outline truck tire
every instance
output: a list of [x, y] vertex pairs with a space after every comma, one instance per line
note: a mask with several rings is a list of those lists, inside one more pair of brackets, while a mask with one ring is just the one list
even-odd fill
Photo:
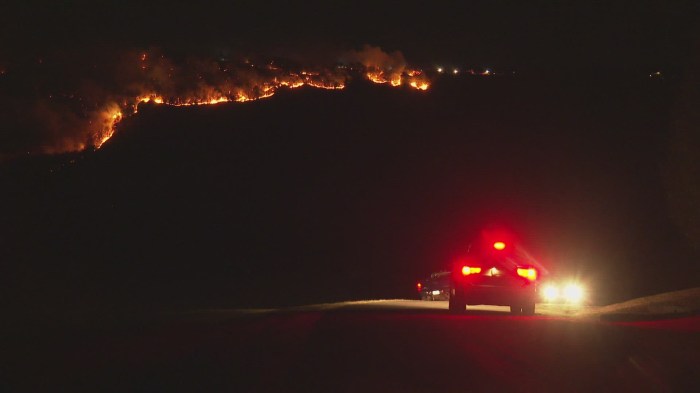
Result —
[[449, 301], [449, 310], [451, 314], [456, 314], [464, 313], [466, 308], [466, 301], [463, 294], [456, 290], [452, 289], [450, 294]]

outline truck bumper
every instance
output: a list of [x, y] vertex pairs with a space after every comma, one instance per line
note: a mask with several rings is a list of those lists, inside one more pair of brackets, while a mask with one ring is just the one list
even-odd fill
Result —
[[463, 294], [465, 300], [467, 305], [489, 305], [508, 306], [516, 304], [530, 303], [534, 303], [537, 298], [537, 291], [536, 286], [532, 285], [522, 286], [478, 286], [466, 284], [456, 286], [455, 290]]

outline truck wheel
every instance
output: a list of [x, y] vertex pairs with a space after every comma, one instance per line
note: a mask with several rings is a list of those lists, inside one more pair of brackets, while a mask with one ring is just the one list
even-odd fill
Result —
[[456, 314], [463, 313], [466, 307], [466, 301], [463, 296], [464, 295], [453, 289], [452, 290], [449, 299], [449, 309], [450, 313]]
[[522, 306], [522, 314], [530, 316], [535, 314], [535, 303], [526, 303], [526, 304]]

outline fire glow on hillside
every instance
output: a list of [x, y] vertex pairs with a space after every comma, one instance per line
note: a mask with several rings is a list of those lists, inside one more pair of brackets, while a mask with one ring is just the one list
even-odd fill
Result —
[[429, 88], [430, 80], [424, 71], [409, 66], [401, 53], [397, 51], [387, 53], [376, 47], [367, 46], [359, 50], [328, 54], [314, 54], [314, 60], [258, 56], [248, 57], [232, 54], [206, 55], [168, 54], [158, 49], [142, 50], [84, 51], [48, 53], [38, 58], [24, 58], [1, 64], [2, 80], [9, 89], [0, 92], [0, 98], [11, 121], [7, 127], [17, 134], [16, 146], [7, 146], [0, 153], [10, 155], [39, 153], [52, 154], [98, 149], [113, 136], [118, 124], [137, 113], [141, 104], [172, 106], [196, 106], [247, 102], [271, 97], [281, 90], [308, 89], [342, 90], [353, 80], [362, 79], [392, 87], [423, 91]]
[[204, 72], [200, 72], [195, 75], [185, 75], [186, 78], [197, 78], [196, 87], [185, 92], [167, 93], [169, 87], [174, 83], [172, 79], [176, 77], [174, 67], [167, 68], [167, 60], [163, 57], [158, 57], [151, 63], [149, 53], [140, 53], [139, 58], [139, 69], [146, 74], [152, 73], [170, 83], [155, 83], [153, 87], [143, 85], [141, 93], [130, 98], [125, 96], [119, 103], [111, 102], [106, 104], [107, 109], [101, 111], [101, 127], [91, 133], [88, 142], [79, 145], [80, 150], [91, 146], [98, 149], [114, 135], [117, 124], [126, 117], [138, 112], [138, 105], [142, 103], [150, 103], [171, 106], [187, 106], [210, 105], [233, 102], [247, 102], [271, 97], [281, 88], [294, 89], [306, 86], [319, 89], [338, 90], [345, 88], [353, 73], [364, 75], [369, 81], [379, 84], [388, 84], [395, 87], [404, 85], [425, 92], [429, 87], [429, 81], [421, 70], [405, 68], [402, 58], [398, 65], [385, 68], [379, 65], [366, 61], [364, 65], [354, 67], [338, 66], [329, 69], [309, 70], [287, 70], [273, 62], [268, 63], [261, 67], [246, 60], [243, 71], [239, 65], [222, 62]]

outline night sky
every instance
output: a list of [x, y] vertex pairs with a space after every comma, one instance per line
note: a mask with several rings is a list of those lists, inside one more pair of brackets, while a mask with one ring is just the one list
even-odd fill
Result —
[[[699, 285], [699, 180], [698, 102], [698, 33], [693, 2], [571, 2], [556, 6], [543, 2], [380, 3], [338, 2], [275, 3], [271, 2], [98, 4], [87, 2], [36, 7], [29, 4], [3, 5], [0, 16], [0, 115], [3, 195], [2, 241], [5, 289], [19, 308], [39, 304], [45, 309], [156, 306], [181, 307], [278, 305], [348, 299], [411, 297], [416, 280], [445, 267], [462, 255], [476, 232], [490, 224], [514, 231], [525, 247], [554, 273], [584, 281], [601, 303]], [[111, 55], [156, 49], [185, 65], [190, 59], [258, 56], [305, 64], [333, 63], [366, 44], [402, 53], [408, 63], [430, 71], [434, 82], [428, 91], [389, 87], [354, 78], [344, 91], [326, 91], [306, 87], [259, 101], [183, 108], [142, 105], [138, 114], [120, 122], [116, 134], [101, 149], [63, 154], [37, 154], [55, 132], [37, 128], [24, 110], [47, 84], [101, 85], [102, 92], [121, 78], [98, 70], [83, 78], [84, 69], [105, 70]], [[435, 66], [496, 70], [494, 77], [437, 75]]]
[[457, 64], [480, 64], [521, 69], [632, 68], [640, 70], [662, 66], [683, 66], [677, 62], [696, 45], [693, 28], [697, 9], [693, 2], [640, 1], [570, 2], [556, 4], [546, 1], [523, 2], [507, 1], [426, 2], [422, 3], [341, 1], [331, 4], [321, 1], [293, 2], [266, 2], [248, 1], [185, 3], [156, 1], [146, 3], [77, 1], [36, 7], [31, 1], [15, 5], [5, 5], [8, 11], [2, 13], [3, 50], [40, 54], [44, 50], [58, 47], [84, 47], [97, 46], [101, 48], [166, 46], [190, 52], [223, 49], [254, 52], [268, 51], [293, 56], [310, 56], [321, 51], [339, 51], [365, 44], [378, 45], [389, 50], [400, 50], [415, 62], [453, 62]]

